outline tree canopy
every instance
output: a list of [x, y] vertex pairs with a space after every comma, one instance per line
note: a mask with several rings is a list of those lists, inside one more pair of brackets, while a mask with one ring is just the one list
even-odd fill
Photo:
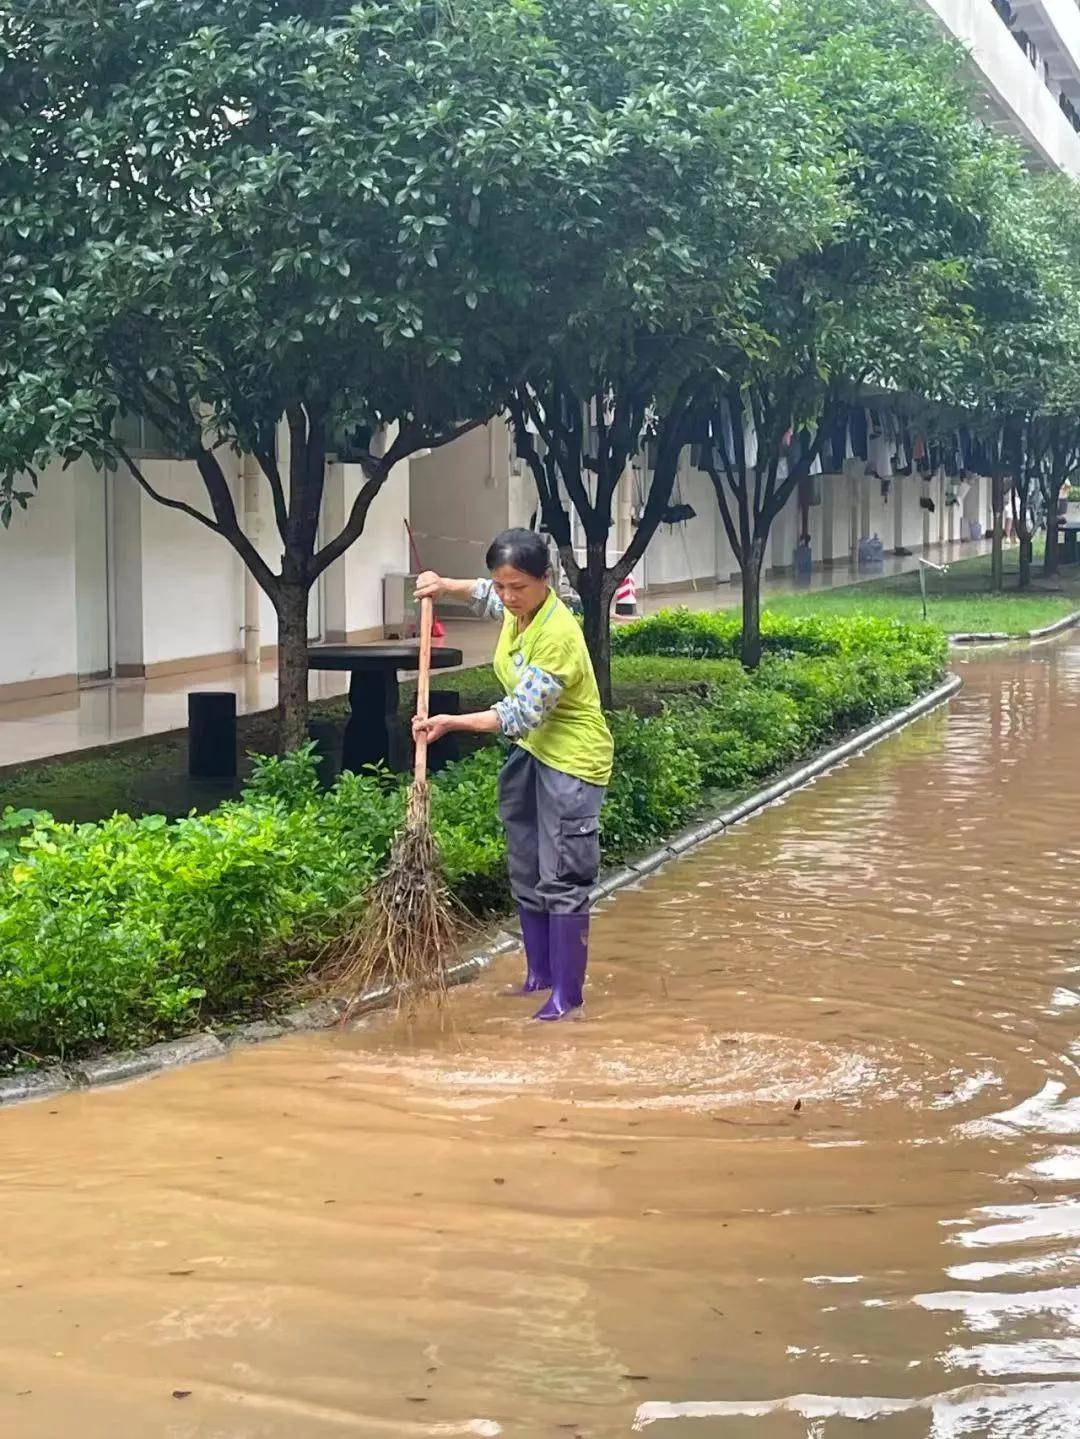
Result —
[[[536, 0], [549, 31], [562, 37], [571, 72], [603, 108], [614, 137], [602, 182], [620, 221], [601, 289], [534, 358], [508, 392], [518, 447], [536, 479], [545, 519], [558, 543], [570, 580], [582, 597], [586, 632], [604, 693], [608, 693], [608, 627], [614, 590], [640, 559], [668, 506], [703, 367], [715, 366], [742, 354], [764, 355], [773, 342], [761, 281], [782, 262], [823, 246], [838, 218], [835, 149], [828, 109], [788, 64], [785, 29], [772, 7], [748, 0], [720, 7], [711, 0], [666, 0], [634, 6], [598, 0]], [[616, 489], [649, 437], [656, 463], [629, 543], [618, 556], [608, 556]], [[570, 513], [575, 511], [585, 536], [586, 562], [578, 562]], [[573, 279], [561, 271], [565, 255], [549, 256], [558, 292]]]
[[[0, 18], [0, 517], [6, 524], [53, 458], [125, 466], [148, 493], [218, 533], [234, 547], [278, 609], [285, 740], [304, 736], [306, 594], [319, 575], [355, 541], [396, 463], [508, 410], [569, 572], [585, 601], [587, 631], [603, 680], [610, 599], [661, 523], [685, 443], [700, 445], [744, 579], [744, 659], [756, 661], [757, 584], [770, 527], [814, 464], [833, 407], [868, 386], [982, 414], [988, 427], [1027, 426], [1014, 470], [1047, 489], [1080, 447], [1080, 248], [1076, 183], [1028, 176], [1015, 149], [976, 120], [963, 54], [906, 0], [200, 0], [11, 0]], [[157, 490], [119, 438], [118, 415], [143, 414], [200, 470], [206, 503], [197, 506]], [[282, 545], [277, 568], [245, 534], [221, 460], [229, 449], [258, 460]], [[365, 479], [339, 533], [320, 537], [327, 453], [346, 432]], [[607, 554], [615, 491], [651, 439], [651, 484], [628, 549], [611, 563]], [[585, 563], [572, 548], [572, 511], [585, 531]], [[743, 417], [752, 421], [756, 454], [742, 445]]]
[[[798, 80], [820, 98], [832, 116], [841, 216], [825, 245], [796, 254], [761, 280], [760, 306], [769, 323], [773, 343], [762, 353], [747, 350], [717, 369], [706, 456], [729, 538], [743, 572], [745, 662], [755, 665], [760, 652], [757, 615], [758, 581], [771, 525], [818, 460], [834, 408], [867, 387], [898, 393], [934, 394], [951, 389], [962, 373], [975, 328], [968, 292], [971, 265], [985, 248], [999, 196], [1017, 182], [1019, 167], [1013, 147], [991, 135], [974, 117], [960, 49], [942, 38], [930, 19], [904, 0], [788, 0], [780, 8]], [[741, 440], [743, 417], [752, 423], [755, 441], [749, 455]]]

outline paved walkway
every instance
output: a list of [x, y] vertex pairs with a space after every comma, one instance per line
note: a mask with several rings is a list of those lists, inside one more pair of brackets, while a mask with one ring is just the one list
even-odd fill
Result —
[[[164, 734], [187, 726], [187, 695], [191, 690], [234, 691], [240, 715], [271, 709], [276, 703], [276, 669], [271, 665], [258, 668], [244, 666], [217, 668], [150, 680], [115, 680], [57, 696], [0, 703], [0, 768], [97, 748], [153, 734]], [[642, 609], [647, 613], [663, 608], [722, 609], [739, 605], [741, 591], [736, 585], [701, 583], [695, 588], [643, 597]], [[463, 650], [467, 666], [483, 663], [490, 657], [492, 638], [489, 626], [468, 620], [447, 623], [447, 642]], [[348, 675], [319, 672], [311, 675], [309, 691], [313, 699], [337, 696], [347, 691]], [[810, 590], [835, 588], [863, 578], [881, 577], [855, 575], [846, 565], [813, 572]], [[987, 543], [966, 543], [931, 552], [935, 562], [946, 562], [987, 552]], [[883, 574], [897, 574], [915, 569], [917, 558], [889, 556], [885, 561]], [[765, 599], [795, 592], [790, 575], [763, 585]], [[4, 797], [0, 783], [0, 809]]]

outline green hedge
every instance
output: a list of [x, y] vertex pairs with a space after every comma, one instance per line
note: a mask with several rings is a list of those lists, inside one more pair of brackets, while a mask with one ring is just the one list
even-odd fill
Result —
[[[7, 811], [0, 821], [0, 1065], [115, 1048], [187, 1030], [214, 1019], [252, 1012], [284, 995], [324, 941], [340, 930], [381, 863], [403, 814], [404, 789], [384, 775], [344, 775], [330, 791], [321, 790], [309, 751], [261, 762], [243, 799], [177, 822], [118, 815], [96, 824], [64, 825], [46, 814]], [[752, 676], [731, 659], [738, 631], [726, 616], [666, 614], [617, 632], [618, 666], [655, 695], [679, 690], [651, 715], [624, 711], [611, 716], [619, 758], [602, 819], [605, 856], [612, 863], [675, 831], [699, 810], [707, 791], [747, 786], [839, 735], [908, 703], [944, 673], [945, 641], [935, 630], [870, 621], [767, 621], [767, 658]], [[433, 816], [449, 881], [474, 912], [490, 912], [506, 905], [503, 840], [495, 809], [500, 747], [491, 745], [451, 768], [433, 787]]]

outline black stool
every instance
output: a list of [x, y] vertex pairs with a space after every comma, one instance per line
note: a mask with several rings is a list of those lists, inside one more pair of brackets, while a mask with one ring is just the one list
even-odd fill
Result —
[[235, 693], [228, 692], [191, 692], [188, 696], [188, 777], [200, 779], [231, 779], [237, 776], [237, 702]]
[[[428, 764], [430, 772], [437, 773], [460, 758], [459, 735], [449, 733], [429, 748]], [[431, 716], [461, 714], [460, 693], [455, 691], [432, 691], [429, 700], [429, 712]]]

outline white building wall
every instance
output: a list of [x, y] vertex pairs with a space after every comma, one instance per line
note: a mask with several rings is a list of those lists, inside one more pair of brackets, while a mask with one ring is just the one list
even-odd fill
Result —
[[813, 558], [829, 566], [845, 565], [850, 559], [851, 491], [852, 482], [846, 474], [827, 474], [822, 476], [822, 499], [819, 547]]
[[508, 503], [507, 528], [530, 528], [533, 517], [539, 510], [539, 500], [534, 478], [524, 462], [511, 460], [508, 484]]
[[113, 514], [110, 562], [111, 575], [110, 580], [114, 602], [113, 629], [114, 649], [112, 660], [116, 673], [142, 674], [144, 661], [142, 534], [142, 513], [145, 495], [133, 477], [125, 470], [111, 475]]
[[[816, 477], [820, 488], [820, 503], [810, 505], [807, 520], [807, 528], [810, 540], [812, 563], [816, 566], [823, 561], [824, 555], [825, 533], [824, 476]], [[795, 538], [798, 539], [798, 497], [793, 495], [791, 503], [795, 509]], [[788, 562], [793, 564], [793, 559]]]
[[974, 476], [969, 478], [970, 488], [963, 502], [964, 520], [969, 523], [978, 523], [986, 532], [986, 517], [990, 502], [990, 482], [987, 476]]
[[[350, 644], [381, 637], [383, 624], [383, 577], [388, 574], [407, 574], [412, 572], [405, 522], [410, 512], [411, 464], [407, 461], [396, 466], [369, 510], [364, 532], [360, 538], [333, 568], [342, 568], [345, 578], [345, 635]], [[346, 508], [350, 508], [365, 479], [359, 465], [345, 465], [344, 470]]]
[[[1024, 57], [1004, 22], [988, 0], [924, 0], [945, 27], [970, 52], [977, 82], [988, 98], [990, 108], [1012, 133], [1019, 137], [1040, 164], [1080, 175], [1080, 137], [1065, 117], [1043, 79]], [[1045, 9], [1048, 0], [1040, 0], [1041, 7]]]
[[[243, 614], [243, 565], [232, 546], [190, 517], [170, 510], [143, 494], [141, 521], [143, 662], [148, 674], [161, 673], [174, 667], [193, 668], [202, 663], [236, 663], [241, 658]], [[160, 492], [208, 512], [209, 506], [202, 480], [194, 463], [168, 460], [144, 460], [141, 466], [149, 482]], [[225, 453], [221, 458], [238, 509], [242, 504], [239, 489], [239, 460]], [[124, 593], [118, 594], [118, 608], [124, 604]]]
[[8, 695], [58, 692], [75, 687], [77, 666], [74, 504], [73, 486], [79, 481], [83, 461], [65, 471], [59, 464], [48, 467], [40, 476], [39, 488], [24, 512], [16, 508], [9, 530], [0, 529], [0, 611], [8, 617], [0, 647], [0, 686], [14, 687]]
[[864, 481], [866, 492], [867, 510], [865, 534], [869, 537], [877, 536], [886, 550], [892, 548], [895, 531], [895, 521], [892, 503], [892, 485], [887, 496], [882, 493], [882, 480], [876, 476], [868, 476]]
[[422, 565], [454, 578], [483, 574], [485, 554], [492, 538], [515, 521], [525, 524], [537, 505], [535, 489], [529, 476], [511, 475], [509, 440], [506, 424], [501, 419], [472, 431], [449, 445], [412, 461], [410, 513]]
[[798, 504], [797, 495], [792, 495], [787, 504], [774, 521], [771, 529], [768, 552], [765, 562], [765, 573], [792, 569], [794, 562], [794, 551], [798, 538]]
[[688, 503], [695, 511], [695, 518], [679, 525], [661, 525], [646, 552], [645, 567], [646, 583], [650, 590], [679, 587], [692, 581], [712, 583], [718, 575], [716, 532], [718, 504], [710, 477], [706, 472], [691, 468], [687, 449], [680, 465], [677, 493], [673, 494], [672, 503]]
[[925, 489], [918, 477], [914, 476], [897, 476], [893, 483], [903, 497], [900, 512], [902, 524], [899, 543], [904, 548], [916, 552], [921, 549], [923, 542], [923, 512], [920, 506], [920, 498]]

